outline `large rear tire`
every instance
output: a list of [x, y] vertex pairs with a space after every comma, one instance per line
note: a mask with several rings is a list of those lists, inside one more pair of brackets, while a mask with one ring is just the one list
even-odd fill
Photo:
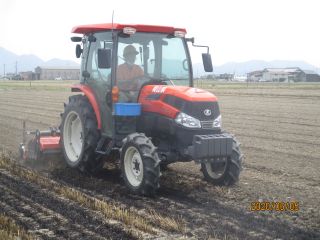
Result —
[[221, 158], [215, 162], [211, 162], [201, 163], [201, 170], [203, 173], [205, 180], [216, 185], [224, 185], [229, 186], [234, 184], [239, 181], [239, 176], [242, 169], [242, 162], [243, 156], [241, 153], [238, 142], [233, 138], [233, 146], [232, 153], [230, 157]]
[[149, 196], [155, 196], [156, 191], [159, 187], [160, 167], [160, 161], [156, 149], [151, 140], [141, 133], [134, 133], [127, 136], [124, 142], [123, 146], [121, 150], [121, 166], [122, 174], [126, 185], [133, 193]]
[[61, 114], [62, 122], [60, 127], [62, 151], [67, 164], [72, 168], [78, 168], [80, 171], [88, 173], [96, 173], [101, 165], [100, 161], [101, 161], [95, 152], [100, 134], [97, 128], [97, 122], [95, 113], [90, 103], [86, 97], [82, 95], [77, 95], [69, 97], [69, 103], [65, 106], [64, 113]]

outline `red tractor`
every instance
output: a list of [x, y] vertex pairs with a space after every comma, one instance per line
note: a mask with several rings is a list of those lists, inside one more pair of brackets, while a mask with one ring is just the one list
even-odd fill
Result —
[[186, 29], [163, 26], [120, 24], [97, 24], [73, 27], [72, 32], [84, 35], [70, 38], [74, 42], [80, 42], [76, 46], [76, 56], [82, 60], [80, 84], [72, 86], [72, 92], [79, 92], [80, 94], [69, 97], [69, 101], [65, 106], [60, 129], [42, 132], [38, 131], [36, 136], [27, 146], [21, 145], [21, 153], [24, 158], [30, 157], [37, 158], [48, 153], [61, 151], [68, 165], [84, 172], [93, 173], [99, 170], [112, 158], [120, 160], [122, 174], [127, 187], [133, 192], [145, 195], [154, 195], [159, 186], [160, 169], [165, 168], [168, 164], [180, 161], [194, 161], [200, 164], [205, 179], [209, 182], [222, 185], [231, 185], [238, 181], [242, 162], [242, 155], [237, 142], [232, 136], [221, 129], [221, 117], [217, 99], [212, 93], [193, 87], [192, 65], [188, 48], [188, 42], [197, 47], [207, 47], [207, 53], [203, 53], [202, 57], [205, 71], [212, 72], [212, 64], [208, 46], [194, 45], [194, 39], [185, 37]]

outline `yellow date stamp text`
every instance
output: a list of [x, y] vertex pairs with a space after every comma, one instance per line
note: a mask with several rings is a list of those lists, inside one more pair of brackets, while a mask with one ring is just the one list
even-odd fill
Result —
[[253, 211], [282, 211], [280, 212], [286, 211], [290, 211], [294, 212], [299, 211], [299, 202], [295, 201], [289, 202], [284, 202], [278, 201], [273, 202], [267, 201], [257, 201], [255, 202], [251, 202], [250, 210]]

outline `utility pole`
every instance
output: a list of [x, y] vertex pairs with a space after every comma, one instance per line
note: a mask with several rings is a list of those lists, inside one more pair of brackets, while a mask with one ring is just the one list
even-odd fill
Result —
[[3, 64], [4, 68], [3, 67], [4, 71], [3, 69], [4, 72], [3, 77], [5, 77], [6, 73], [5, 68], [5, 64]]
[[15, 63], [15, 75], [17, 75], [17, 60]]

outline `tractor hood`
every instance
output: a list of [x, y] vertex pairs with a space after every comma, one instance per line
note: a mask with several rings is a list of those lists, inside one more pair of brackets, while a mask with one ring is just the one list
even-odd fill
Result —
[[[164, 115], [170, 118], [175, 118], [179, 112], [184, 111], [188, 109], [193, 112], [193, 114], [190, 114], [196, 117], [201, 114], [204, 110], [209, 109], [213, 112], [213, 109], [218, 109], [217, 104], [217, 97], [211, 93], [207, 91], [200, 89], [191, 87], [179, 86], [155, 85], [148, 85], [142, 88], [138, 101], [142, 104], [142, 110], [145, 112], [152, 112]], [[194, 112], [200, 111], [200, 114]]]
[[141, 95], [145, 95], [143, 96], [147, 97], [147, 95], [152, 94], [154, 97], [157, 96], [162, 99], [169, 95], [172, 96], [182, 99], [186, 101], [192, 101], [190, 102], [199, 101], [208, 102], [213, 101], [217, 101], [217, 97], [213, 94], [207, 91], [201, 89], [190, 87], [182, 86], [178, 86], [156, 85], [148, 85], [143, 88]]

